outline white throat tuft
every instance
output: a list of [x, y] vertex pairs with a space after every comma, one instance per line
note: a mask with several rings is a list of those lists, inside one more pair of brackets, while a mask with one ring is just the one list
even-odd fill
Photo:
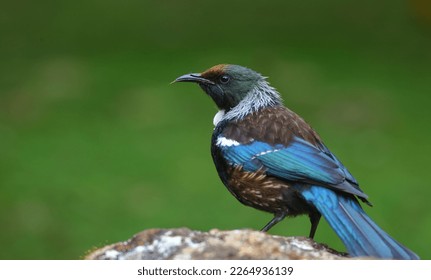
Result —
[[225, 110], [221, 110], [217, 112], [213, 119], [213, 122], [214, 126], [218, 126], [217, 125], [223, 118], [225, 114]]

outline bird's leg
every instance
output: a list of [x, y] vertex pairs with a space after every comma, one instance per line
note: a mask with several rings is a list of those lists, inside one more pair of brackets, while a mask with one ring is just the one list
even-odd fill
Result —
[[309, 214], [310, 221], [311, 223], [311, 227], [310, 231], [309, 238], [314, 239], [314, 236], [318, 226], [321, 216], [321, 214], [317, 212], [313, 212]]
[[262, 232], [266, 232], [279, 222], [283, 220], [286, 217], [287, 213], [288, 212], [279, 212], [274, 214], [274, 218], [264, 226], [261, 230]]

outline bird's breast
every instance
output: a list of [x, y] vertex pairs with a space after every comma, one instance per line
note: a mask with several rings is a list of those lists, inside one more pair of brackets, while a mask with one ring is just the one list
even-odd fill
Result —
[[283, 182], [271, 177], [267, 176], [264, 171], [260, 170], [256, 172], [249, 172], [245, 171], [239, 166], [229, 166], [226, 171], [228, 175], [227, 183], [226, 185], [230, 192], [240, 201], [244, 204], [264, 211], [273, 213], [283, 211], [288, 208], [285, 198], [285, 194], [288, 192], [289, 186], [286, 182]]

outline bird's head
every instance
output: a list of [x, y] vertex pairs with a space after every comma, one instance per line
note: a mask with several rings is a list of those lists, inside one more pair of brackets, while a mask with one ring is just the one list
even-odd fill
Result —
[[188, 74], [179, 77], [173, 82], [193, 82], [199, 84], [202, 89], [212, 98], [220, 110], [228, 111], [236, 106], [254, 90], [262, 84], [268, 85], [267, 84], [264, 77], [258, 73], [245, 67], [237, 65], [221, 64], [212, 67], [204, 72]]

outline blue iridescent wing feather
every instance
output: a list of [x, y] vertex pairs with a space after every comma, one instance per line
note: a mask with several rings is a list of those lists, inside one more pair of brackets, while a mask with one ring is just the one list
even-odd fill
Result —
[[285, 180], [306, 183], [319, 184], [351, 193], [366, 198], [366, 195], [358, 189], [356, 181], [350, 173], [334, 155], [322, 144], [319, 145], [324, 148], [319, 148], [298, 137], [294, 136], [288, 146], [279, 144], [271, 145], [267, 143], [256, 140], [246, 144], [234, 145], [221, 147], [224, 157], [230, 164], [243, 166], [244, 170], [253, 172], [263, 168], [268, 174]]

